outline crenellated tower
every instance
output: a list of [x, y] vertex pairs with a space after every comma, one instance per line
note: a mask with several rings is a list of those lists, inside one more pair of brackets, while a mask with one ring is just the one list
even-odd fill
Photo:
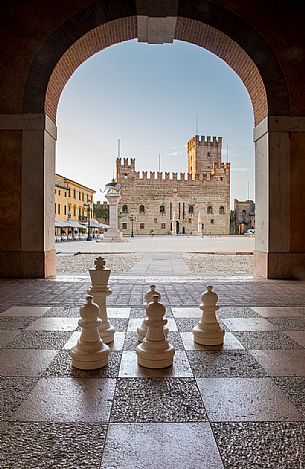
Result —
[[[135, 173], [135, 158], [131, 158], [129, 161], [129, 158], [117, 158], [116, 163], [116, 179], [119, 184], [121, 180], [129, 177]], [[130, 160], [130, 165], [129, 163]]]
[[214, 137], [206, 136], [208, 137], [196, 135], [187, 143], [188, 153], [188, 173], [192, 174], [192, 178], [195, 179], [197, 175], [211, 173], [213, 170], [214, 163], [221, 163], [222, 138], [213, 136]]

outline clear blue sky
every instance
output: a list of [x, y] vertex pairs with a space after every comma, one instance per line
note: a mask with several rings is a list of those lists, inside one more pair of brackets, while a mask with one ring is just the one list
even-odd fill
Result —
[[58, 131], [56, 172], [97, 190], [95, 200], [102, 200], [104, 195], [99, 192], [112, 177], [118, 150], [118, 138], [121, 142], [121, 157], [135, 157], [137, 170], [158, 170], [158, 155], [161, 154], [161, 171], [187, 172], [186, 142], [195, 135], [197, 114], [198, 118], [198, 131], [199, 135], [223, 136], [223, 161], [226, 161], [228, 144], [231, 167], [231, 206], [234, 198], [243, 199], [248, 198], [248, 181], [250, 198], [254, 199], [254, 145], [252, 140], [253, 118], [252, 106], [247, 91], [239, 78], [229, 66], [219, 58], [202, 48], [178, 41], [165, 45], [151, 45], [139, 43], [135, 40], [109, 47], [90, 58], [78, 68], [64, 89], [59, 103], [57, 119]]

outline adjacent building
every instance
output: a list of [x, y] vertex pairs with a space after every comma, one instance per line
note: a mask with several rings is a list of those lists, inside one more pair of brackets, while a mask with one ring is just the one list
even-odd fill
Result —
[[186, 234], [191, 235], [218, 234], [230, 234], [230, 163], [223, 163], [221, 154], [222, 146], [222, 138], [200, 136], [196, 135], [188, 143], [188, 174], [180, 173], [136, 171], [135, 159], [116, 159], [116, 179], [121, 188], [121, 200], [119, 206], [120, 228], [124, 235], [131, 235], [132, 232], [140, 235], [167, 234]]
[[233, 234], [243, 234], [249, 229], [255, 229], [255, 203], [251, 200], [240, 201], [234, 198], [234, 209], [233, 230]]

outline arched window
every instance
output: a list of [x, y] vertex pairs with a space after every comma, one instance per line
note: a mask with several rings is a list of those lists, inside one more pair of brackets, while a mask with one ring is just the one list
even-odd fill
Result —
[[246, 218], [246, 210], [242, 210], [242, 222], [245, 222]]
[[207, 157], [210, 158], [211, 157], [210, 152], [207, 152]]
[[166, 206], [162, 205], [160, 207], [160, 213], [165, 213], [165, 207]]
[[208, 214], [212, 214], [213, 212], [213, 207], [212, 206], [208, 206], [207, 208], [207, 212]]
[[123, 214], [127, 214], [128, 212], [128, 206], [127, 205], [123, 205], [122, 208], [122, 212]]
[[145, 213], [145, 209], [144, 205], [140, 205], [139, 210], [140, 213]]
[[194, 213], [194, 206], [193, 205], [189, 205], [189, 213], [192, 214]]
[[219, 209], [219, 214], [225, 214], [225, 211], [224, 206], [220, 206]]

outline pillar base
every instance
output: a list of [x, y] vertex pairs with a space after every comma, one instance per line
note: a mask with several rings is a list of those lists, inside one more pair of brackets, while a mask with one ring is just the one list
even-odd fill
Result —
[[305, 253], [288, 253], [283, 252], [271, 253], [259, 251], [254, 251], [253, 255], [254, 257], [254, 261], [253, 268], [255, 276], [271, 279], [286, 279], [305, 280]]
[[0, 278], [51, 278], [56, 276], [56, 251], [55, 250], [33, 252], [9, 251], [4, 251], [0, 252]]

